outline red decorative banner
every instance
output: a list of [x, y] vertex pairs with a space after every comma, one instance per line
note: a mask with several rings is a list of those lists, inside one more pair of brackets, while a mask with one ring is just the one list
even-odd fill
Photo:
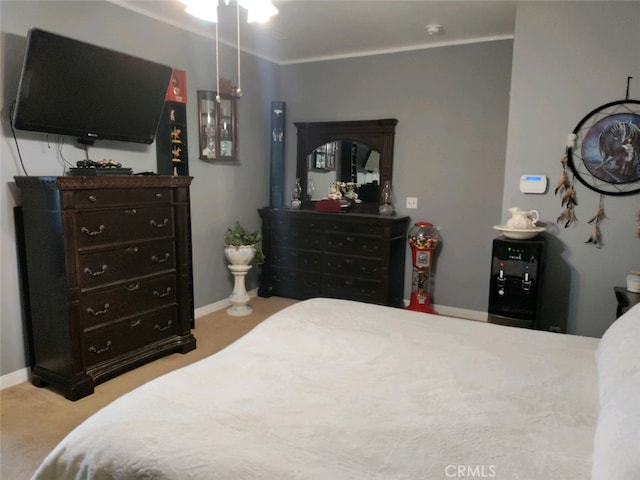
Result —
[[174, 69], [172, 73], [170, 84], [169, 84], [165, 100], [175, 102], [186, 104], [187, 102], [187, 93], [186, 72], [181, 70]]

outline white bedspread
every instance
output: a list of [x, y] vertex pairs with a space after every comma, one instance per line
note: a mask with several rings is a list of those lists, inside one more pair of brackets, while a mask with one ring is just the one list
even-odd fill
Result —
[[594, 433], [599, 405], [595, 357], [598, 339], [519, 329], [340, 300], [314, 299], [295, 304], [269, 318], [244, 337], [213, 356], [159, 378], [114, 401], [71, 432], [47, 458], [34, 477], [38, 479], [275, 479], [423, 479], [478, 478], [550, 480], [590, 478]]

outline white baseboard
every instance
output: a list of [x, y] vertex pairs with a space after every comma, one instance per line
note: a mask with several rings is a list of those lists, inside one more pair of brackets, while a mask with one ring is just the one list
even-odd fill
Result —
[[[470, 320], [488, 322], [488, 314], [487, 312], [464, 309], [443, 305], [433, 304], [432, 307], [436, 314]], [[403, 300], [405, 307], [409, 306], [410, 301], [407, 299]]]
[[[472, 320], [487, 322], [488, 314], [485, 312], [463, 309], [441, 305], [434, 305], [433, 308], [440, 315], [456, 317]], [[0, 376], [0, 390], [11, 387], [20, 383], [29, 381], [29, 368], [24, 368], [19, 370]], [[229, 299], [224, 299], [195, 309], [194, 314], [196, 319], [204, 316], [215, 311], [224, 309], [231, 305]], [[257, 297], [257, 289], [248, 292], [251, 298]], [[408, 305], [408, 301], [405, 301], [405, 305]]]
[[29, 368], [24, 368], [19, 370], [0, 376], [0, 391], [18, 384], [29, 381]]
[[[216, 311], [224, 309], [230, 306], [231, 304], [228, 298], [222, 300], [200, 307], [195, 309], [194, 315], [196, 319], [204, 316]], [[258, 289], [254, 289], [247, 292], [251, 298], [256, 298]]]
[[464, 309], [459, 308], [455, 307], [451, 307], [442, 305], [434, 305], [433, 307], [437, 314], [471, 320], [477, 321], [488, 322], [488, 314], [487, 312]]

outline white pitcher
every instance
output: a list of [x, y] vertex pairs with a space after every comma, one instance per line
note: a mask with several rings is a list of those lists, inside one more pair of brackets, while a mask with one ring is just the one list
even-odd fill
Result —
[[506, 223], [506, 227], [513, 229], [531, 229], [535, 228], [536, 224], [539, 219], [539, 214], [537, 210], [533, 210], [527, 211], [522, 210], [518, 207], [512, 207], [508, 209], [512, 216]]

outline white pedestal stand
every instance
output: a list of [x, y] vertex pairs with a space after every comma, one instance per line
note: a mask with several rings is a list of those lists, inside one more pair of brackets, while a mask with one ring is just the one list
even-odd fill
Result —
[[251, 268], [251, 265], [228, 265], [228, 267], [234, 276], [234, 288], [230, 296], [228, 297], [232, 305], [226, 310], [229, 315], [236, 316], [242, 316], [249, 315], [252, 311], [252, 307], [248, 304], [250, 297], [246, 291], [245, 278], [248, 272]]
[[224, 250], [226, 258], [230, 263], [228, 267], [234, 277], [234, 288], [229, 298], [231, 305], [227, 310], [228, 314], [234, 316], [242, 316], [249, 315], [252, 311], [252, 307], [248, 305], [250, 298], [246, 290], [245, 281], [248, 272], [251, 268], [250, 264], [255, 256], [256, 250], [254, 246], [250, 245], [237, 246], [239, 247], [230, 246], [226, 246]]

